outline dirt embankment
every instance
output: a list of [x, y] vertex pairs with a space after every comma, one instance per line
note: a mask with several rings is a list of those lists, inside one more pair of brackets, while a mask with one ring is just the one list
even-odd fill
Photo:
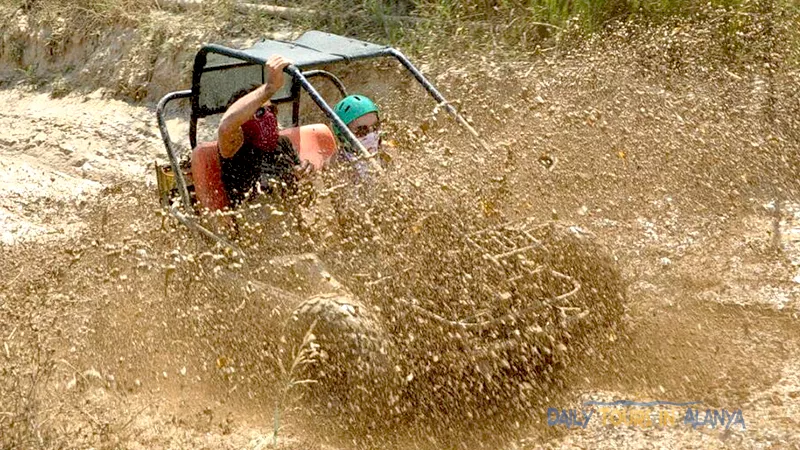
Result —
[[[480, 154], [405, 77], [383, 66], [381, 75], [345, 81], [366, 89], [370, 79], [389, 79], [376, 94], [397, 144], [396, 173], [404, 198], [455, 195], [487, 216], [553, 218], [586, 226], [612, 247], [630, 283], [627, 332], [612, 355], [589, 355], [564, 374], [562, 388], [541, 401], [546, 407], [579, 408], [585, 400], [701, 400], [713, 408], [742, 409], [748, 429], [659, 429], [590, 425], [585, 431], [546, 426], [546, 410], [439, 431], [433, 422], [383, 437], [355, 436], [362, 447], [409, 448], [617, 448], [796, 447], [800, 401], [797, 373], [798, 340], [797, 215], [798, 93], [798, 69], [787, 62], [773, 73], [763, 71], [763, 60], [732, 60], [720, 55], [713, 25], [670, 30], [623, 30], [607, 39], [557, 54], [512, 60], [499, 55], [471, 55], [468, 62], [425, 55], [419, 61], [449, 96], [463, 99], [475, 124], [493, 143], [495, 152]], [[38, 28], [18, 11], [3, 26], [2, 60], [13, 72], [4, 83], [54, 81], [42, 92], [19, 86], [0, 93], [0, 163], [0, 224], [2, 231], [0, 310], [1, 363], [0, 444], [11, 447], [198, 448], [264, 448], [273, 430], [273, 394], [283, 386], [272, 359], [281, 325], [263, 318], [282, 315], [274, 295], [263, 296], [248, 283], [225, 284], [223, 274], [242, 274], [238, 258], [209, 248], [161, 217], [148, 180], [148, 165], [163, 152], [151, 107], [112, 101], [102, 93], [152, 101], [184, 83], [196, 43], [217, 37], [214, 27], [186, 26], [186, 17], [154, 12], [163, 28], [132, 29], [122, 26], [70, 33], [64, 28]], [[302, 422], [289, 405], [281, 418], [283, 446], [291, 448], [345, 448], [358, 445], [321, 426]], [[185, 123], [173, 118], [171, 126], [185, 134]], [[558, 160], [550, 171], [543, 168], [542, 160]]]
[[86, 93], [102, 88], [107, 95], [126, 100], [156, 102], [164, 93], [189, 86], [193, 58], [199, 45], [208, 42], [226, 43], [237, 46], [245, 46], [256, 39], [270, 36], [289, 37], [292, 31], [280, 23], [245, 32], [240, 24], [225, 22], [225, 17], [215, 17], [213, 11], [198, 10], [181, 14], [168, 10], [153, 10], [141, 17], [121, 23], [110, 23], [108, 19], [94, 16], [87, 10], [83, 15], [72, 10], [62, 14], [78, 15], [80, 19], [68, 22], [61, 14], [51, 18], [43, 12], [35, 15], [26, 13], [23, 8], [15, 9], [0, 6], [0, 13], [4, 18], [0, 27], [2, 38], [0, 49], [0, 78], [4, 85], [21, 81], [34, 86], [48, 85], [54, 98], [71, 92]]
[[[8, 243], [44, 236], [61, 237], [80, 225], [70, 210], [86, 204], [104, 186], [126, 180], [152, 183], [152, 171], [146, 169], [156, 160], [163, 161], [165, 157], [151, 105], [167, 92], [188, 87], [194, 55], [201, 44], [212, 41], [244, 46], [256, 40], [241, 33], [226, 33], [212, 18], [201, 12], [181, 14], [165, 11], [154, 11], [132, 23], [112, 24], [92, 15], [69, 23], [61, 16], [47, 18], [46, 14], [29, 14], [22, 8], [1, 7], [0, 13], [5, 19], [0, 26], [0, 86], [9, 88], [1, 94], [6, 108], [1, 116], [0, 143], [3, 150], [0, 161], [4, 169], [2, 177], [2, 241]], [[170, 118], [169, 124], [175, 140], [184, 143], [187, 132], [185, 121]], [[286, 30], [273, 32], [285, 37]]]

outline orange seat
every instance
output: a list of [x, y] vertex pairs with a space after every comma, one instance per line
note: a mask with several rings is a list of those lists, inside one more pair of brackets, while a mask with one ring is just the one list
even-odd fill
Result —
[[291, 140], [293, 146], [296, 150], [301, 161], [309, 161], [318, 171], [336, 154], [337, 146], [334, 136], [329, 127], [324, 124], [310, 124], [297, 127], [281, 130], [279, 135], [287, 137]]
[[[216, 141], [200, 143], [192, 152], [191, 163], [191, 170], [196, 198], [201, 208], [206, 208], [212, 211], [222, 210], [230, 204], [222, 180], [221, 160]], [[329, 127], [323, 124], [311, 124], [298, 127], [290, 128], [280, 131], [280, 135], [289, 138], [301, 161], [308, 161], [319, 171], [337, 152], [336, 141]]]
[[206, 208], [212, 211], [221, 210], [230, 205], [222, 181], [220, 156], [216, 142], [200, 143], [192, 152], [191, 163], [191, 168], [195, 191], [196, 198], [202, 208]]

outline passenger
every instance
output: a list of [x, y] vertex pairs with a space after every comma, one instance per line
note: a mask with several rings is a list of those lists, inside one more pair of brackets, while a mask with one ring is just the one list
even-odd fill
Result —
[[283, 70], [292, 62], [280, 56], [272, 55], [265, 64], [267, 83], [247, 90], [240, 91], [232, 97], [218, 127], [218, 147], [221, 158], [221, 178], [230, 206], [236, 207], [259, 185], [269, 193], [285, 198], [297, 192], [297, 181], [310, 171], [308, 165], [302, 165], [296, 152], [287, 138], [279, 137], [277, 120], [269, 100], [282, 86], [284, 81]]
[[[334, 111], [371, 155], [375, 155], [379, 164], [385, 166], [388, 158], [382, 148], [381, 123], [378, 108], [372, 100], [362, 95], [350, 95], [338, 102], [334, 107]], [[341, 130], [334, 126], [334, 131], [341, 144], [341, 156], [346, 160], [354, 163], [359, 179], [363, 181], [367, 176], [369, 164], [366, 160], [360, 160], [361, 155], [347, 143]]]
[[381, 122], [378, 108], [372, 100], [362, 95], [350, 95], [338, 102], [333, 110], [373, 158], [367, 160], [348, 143], [340, 129], [334, 125], [334, 132], [340, 143], [340, 159], [349, 163], [352, 169], [345, 167], [346, 171], [353, 170], [352, 187], [344, 195], [338, 193], [332, 197], [335, 216], [343, 242], [353, 243], [372, 238], [379, 232], [372, 218], [371, 205], [374, 200], [372, 187], [375, 180], [370, 175], [371, 166], [375, 163], [385, 168], [388, 164], [389, 158], [382, 145]]

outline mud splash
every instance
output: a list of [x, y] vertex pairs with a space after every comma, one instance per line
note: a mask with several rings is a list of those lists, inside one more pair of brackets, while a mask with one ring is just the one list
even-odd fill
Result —
[[[280, 414], [281, 444], [287, 448], [530, 448], [576, 446], [599, 448], [786, 446], [797, 442], [798, 381], [796, 375], [798, 311], [792, 200], [798, 183], [785, 156], [797, 154], [797, 95], [788, 88], [797, 84], [799, 72], [788, 63], [773, 77], [776, 121], [765, 120], [765, 73], [728, 61], [712, 68], [690, 58], [675, 68], [652, 50], [682, 46], [701, 56], [711, 54], [702, 27], [668, 42], [656, 32], [624, 35], [561, 55], [522, 61], [489, 61], [467, 68], [452, 61], [422, 61], [450, 96], [463, 98], [477, 127], [493, 140], [494, 153], [482, 154], [426, 101], [408, 102], [417, 89], [401, 81], [383, 83], [374, 96], [386, 111], [387, 127], [396, 140], [394, 179], [403, 197], [441, 204], [454, 197], [489, 221], [528, 216], [543, 220], [555, 218], [587, 227], [609, 245], [631, 283], [625, 333], [605, 352], [578, 358], [529, 410], [511, 414], [499, 406], [491, 417], [454, 423], [443, 429], [430, 418], [385, 436], [340, 436], [328, 417], [307, 417], [289, 400]], [[292, 278], [276, 273], [248, 274], [237, 256], [212, 247], [162, 218], [147, 182], [147, 166], [161, 151], [149, 110], [96, 97], [70, 96], [57, 100], [25, 90], [0, 93], [11, 107], [0, 115], [0, 138], [3, 142], [2, 219], [4, 242], [1, 267], [0, 328], [2, 371], [0, 424], [10, 445], [50, 448], [69, 442], [79, 446], [263, 448], [272, 436], [275, 398], [285, 384], [273, 356], [281, 347], [281, 325], [292, 297], [306, 295]], [[546, 425], [546, 408], [576, 406], [587, 400], [701, 400], [714, 407], [740, 407], [747, 418], [748, 430], [645, 429], [614, 427], [568, 430]], [[277, 289], [263, 290], [255, 281], [269, 280]], [[345, 83], [370, 85], [352, 73]], [[779, 199], [779, 214], [762, 207]], [[376, 78], [390, 79], [394, 69], [384, 68]], [[335, 235], [313, 242], [327, 248]], [[548, 171], [541, 160], [558, 161]]]

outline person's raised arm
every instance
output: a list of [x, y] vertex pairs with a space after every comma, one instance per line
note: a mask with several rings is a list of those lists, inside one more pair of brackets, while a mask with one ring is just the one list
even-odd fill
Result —
[[217, 136], [220, 153], [222, 157], [229, 158], [236, 154], [243, 144], [244, 139], [241, 127], [244, 123], [251, 119], [258, 109], [267, 103], [272, 96], [283, 86], [283, 70], [292, 63], [287, 59], [277, 55], [272, 55], [265, 65], [267, 72], [267, 83], [254, 90], [232, 104], [224, 114], [220, 122]]

